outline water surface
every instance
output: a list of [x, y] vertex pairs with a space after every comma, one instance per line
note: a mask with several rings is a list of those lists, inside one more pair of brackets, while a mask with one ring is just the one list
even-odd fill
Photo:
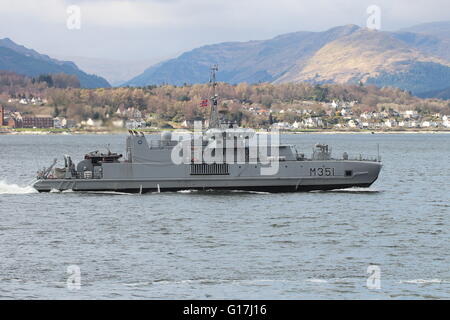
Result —
[[[125, 135], [94, 135], [0, 136], [1, 164], [0, 191], [0, 298], [83, 299], [87, 298], [184, 299], [222, 298], [257, 299], [312, 299], [450, 298], [450, 239], [449, 235], [450, 195], [450, 134], [338, 134], [334, 135], [302, 134], [284, 136], [283, 141], [298, 145], [298, 150], [310, 155], [312, 146], [318, 142], [330, 144], [337, 155], [345, 151], [351, 154], [365, 153], [375, 155], [379, 144], [384, 166], [378, 181], [370, 188], [322, 192], [273, 194], [241, 192], [183, 192], [137, 195], [106, 193], [75, 193], [71, 192], [39, 194], [26, 186], [38, 168], [49, 165], [54, 157], [69, 153], [78, 162], [86, 152], [101, 149], [110, 144], [111, 150], [124, 153]], [[81, 290], [67, 289], [67, 268], [75, 264], [81, 269]], [[379, 265], [381, 272], [381, 290], [367, 289], [368, 265]]]

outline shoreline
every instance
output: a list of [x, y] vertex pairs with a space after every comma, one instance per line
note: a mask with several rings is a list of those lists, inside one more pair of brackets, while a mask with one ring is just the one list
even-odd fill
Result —
[[[282, 134], [450, 134], [450, 129], [438, 130], [416, 130], [412, 129], [413, 130], [337, 130], [319, 130], [279, 131]], [[2, 131], [0, 128], [0, 136], [3, 135], [91, 135], [120, 135], [127, 134], [128, 130], [121, 131], [109, 130], [87, 131], [89, 130], [74, 131], [66, 130], [62, 131], [60, 130], [56, 131], [50, 130], [19, 130], [9, 129]], [[162, 129], [160, 130], [135, 130], [147, 134], [158, 134], [165, 131], [174, 131], [178, 129]], [[271, 133], [268, 131], [256, 131], [259, 133]]]

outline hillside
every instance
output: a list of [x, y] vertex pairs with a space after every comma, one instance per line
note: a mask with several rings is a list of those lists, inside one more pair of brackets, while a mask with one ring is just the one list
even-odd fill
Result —
[[388, 72], [398, 70], [393, 66], [398, 62], [408, 60], [428, 60], [425, 56], [410, 48], [400, 41], [396, 40], [388, 34], [383, 32], [362, 29], [349, 35], [336, 40], [329, 43], [316, 52], [301, 69], [288, 72], [284, 76], [277, 80], [277, 82], [295, 82], [306, 81], [323, 83], [324, 82], [336, 82], [341, 83], [361, 81], [365, 82], [370, 76], [375, 76], [383, 71]]
[[147, 66], [161, 60], [154, 60], [154, 59], [142, 61], [138, 60], [136, 61], [118, 60], [103, 58], [96, 58], [76, 56], [57, 56], [55, 57], [61, 60], [66, 60], [73, 61], [80, 68], [86, 72], [89, 73], [98, 75], [104, 78], [113, 86], [118, 86], [145, 71], [149, 67]]
[[151, 67], [142, 74], [125, 83], [125, 85], [137, 86], [167, 83], [179, 85], [186, 83], [202, 83], [208, 81], [209, 68], [211, 64], [220, 64], [219, 80], [231, 83], [248, 82], [248, 83], [271, 82], [277, 79], [295, 65], [304, 62], [323, 46], [329, 42], [358, 30], [357, 26], [349, 25], [331, 29], [324, 32], [297, 32], [278, 36], [272, 39], [263, 41], [233, 42], [204, 46], [182, 54], [177, 58], [169, 60]]
[[406, 32], [396, 32], [391, 34], [392, 37], [403, 42], [408, 46], [417, 50], [427, 55], [434, 56], [445, 60], [450, 62], [450, 38], [440, 38], [436, 36], [416, 33]]
[[29, 76], [37, 76], [43, 74], [51, 74], [64, 73], [70, 75], [75, 75], [79, 80], [82, 87], [89, 88], [110, 87], [109, 83], [104, 79], [98, 76], [88, 74], [79, 69], [73, 62], [65, 61], [61, 61], [53, 59], [46, 55], [42, 55], [35, 51], [16, 44], [11, 40], [7, 38], [0, 40], [0, 70], [10, 71]]
[[125, 83], [125, 85], [140, 86], [165, 83], [179, 85], [186, 83], [205, 83], [208, 79], [208, 70], [211, 64], [220, 64], [219, 80], [231, 83], [246, 82], [250, 83], [267, 82], [277, 83], [294, 82], [329, 83], [351, 83], [366, 82], [383, 86], [397, 86], [417, 94], [447, 88], [450, 77], [450, 39], [432, 34], [420, 34], [407, 31], [391, 32], [373, 31], [353, 25], [347, 25], [320, 32], [299, 32], [282, 35], [269, 40], [221, 43], [201, 47], [182, 54], [178, 57], [153, 66], [140, 75]]
[[299, 70], [294, 69], [283, 76], [276, 82], [300, 82], [304, 81], [318, 83], [355, 83], [361, 81], [365, 83], [374, 84], [381, 87], [386, 86], [393, 86], [411, 91], [416, 94], [428, 91], [432, 88], [441, 89], [447, 87], [450, 82], [450, 63], [442, 59], [429, 56], [399, 40], [389, 33], [362, 29], [349, 35], [329, 43], [322, 48]]
[[399, 31], [403, 32], [408, 32], [421, 34], [430, 35], [442, 38], [450, 39], [450, 21], [441, 21], [437, 22], [425, 23], [406, 28], [404, 28]]
[[[272, 121], [292, 123], [318, 117], [327, 124], [328, 128], [338, 124], [345, 128], [348, 124], [349, 116], [361, 123], [367, 121], [359, 117], [363, 113], [382, 113], [386, 114], [371, 120], [373, 125], [382, 125], [386, 119], [398, 117], [398, 113], [408, 110], [415, 110], [425, 119], [430, 120], [436, 118], [435, 114], [450, 115], [450, 102], [434, 99], [421, 99], [399, 89], [347, 84], [330, 84], [318, 85], [307, 83], [298, 83], [276, 84], [263, 83], [251, 85], [243, 83], [236, 85], [219, 83], [217, 89], [219, 97], [219, 112], [223, 119], [238, 122], [241, 126], [255, 128], [267, 128]], [[169, 127], [180, 128], [185, 120], [189, 122], [209, 118], [210, 108], [201, 107], [201, 101], [211, 95], [211, 87], [207, 84], [201, 84], [182, 86], [151, 86], [140, 88], [129, 87], [89, 89], [74, 88], [73, 86], [63, 88], [59, 85], [50, 87], [47, 82], [39, 82], [27, 77], [0, 71], [0, 102], [7, 110], [20, 112], [24, 114], [49, 114], [73, 120], [80, 123], [89, 119], [100, 120], [107, 126], [121, 120], [145, 120], [147, 126], [161, 128]], [[23, 104], [17, 99], [41, 97], [45, 100], [45, 105]], [[341, 107], [336, 106], [332, 101], [337, 101]], [[140, 110], [141, 115], [136, 115], [135, 110]], [[338, 110], [345, 109], [345, 113]]]
[[419, 95], [422, 98], [436, 98], [446, 100], [450, 100], [450, 87], [447, 88], [443, 90], [438, 90], [429, 92], [425, 92]]

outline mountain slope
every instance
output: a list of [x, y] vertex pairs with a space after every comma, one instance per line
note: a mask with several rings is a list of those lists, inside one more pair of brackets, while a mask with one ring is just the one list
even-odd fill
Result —
[[151, 67], [142, 74], [129, 81], [124, 85], [139, 86], [166, 83], [180, 85], [184, 83], [199, 83], [208, 81], [208, 68], [213, 64], [220, 64], [219, 80], [231, 83], [247, 82], [251, 83], [262, 82], [282, 83], [287, 82], [338, 83], [352, 83], [365, 82], [382, 86], [396, 86], [416, 94], [446, 88], [450, 82], [450, 40], [439, 36], [406, 32], [381, 32], [352, 25], [348, 25], [321, 32], [299, 32], [282, 35], [269, 40], [222, 43], [201, 47], [185, 53], [176, 58], [161, 63]]
[[254, 83], [264, 81], [273, 81], [279, 77], [296, 64], [301, 64], [325, 44], [338, 38], [356, 31], [359, 27], [351, 25], [330, 29], [324, 32], [299, 32], [282, 35], [265, 41], [233, 42], [204, 46], [185, 53], [177, 58], [166, 61], [151, 67], [142, 74], [125, 83], [125, 85], [139, 86], [151, 84], [169, 83], [179, 85], [186, 83], [196, 83], [208, 81], [208, 75], [211, 64], [220, 64], [219, 80], [232, 83], [245, 82]]
[[421, 98], [436, 98], [446, 100], [450, 100], [450, 87], [447, 88], [443, 90], [438, 90], [426, 92], [424, 92], [418, 95]]
[[378, 76], [367, 79], [367, 83], [376, 85], [380, 87], [387, 86], [402, 88], [402, 89], [410, 91], [417, 96], [421, 96], [425, 93], [430, 92], [431, 87], [432, 89], [437, 92], [448, 87], [450, 80], [450, 67], [438, 63], [419, 61], [402, 61], [397, 63], [398, 70], [393, 72], [381, 72]]
[[134, 61], [124, 60], [116, 60], [101, 58], [96, 58], [76, 56], [55, 56], [57, 59], [73, 61], [77, 66], [86, 72], [98, 75], [104, 78], [113, 86], [119, 86], [130, 79], [140, 74], [146, 70], [150, 64], [154, 64], [161, 60], [154, 59], [142, 61], [138, 60]]
[[430, 35], [441, 38], [450, 39], [450, 21], [442, 21], [438, 22], [434, 22], [421, 24], [399, 30], [401, 32], [406, 32]]
[[59, 73], [63, 73], [77, 76], [82, 87], [87, 88], [110, 87], [109, 83], [104, 79], [95, 75], [89, 75], [78, 68], [73, 62], [65, 61], [60, 61], [41, 54], [35, 51], [16, 44], [8, 38], [0, 40], [0, 70], [12, 71], [21, 74], [29, 76], [37, 76], [41, 74]]
[[442, 38], [437, 36], [417, 33], [407, 32], [396, 32], [391, 34], [391, 36], [403, 42], [407, 45], [420, 51], [425, 54], [435, 56], [443, 59], [450, 62], [450, 37], [446, 38]]
[[319, 83], [335, 82], [342, 83], [357, 82], [361, 81], [380, 86], [394, 86], [417, 93], [428, 91], [432, 88], [438, 89], [447, 87], [450, 82], [450, 63], [442, 59], [429, 56], [399, 40], [389, 33], [362, 29], [354, 33], [329, 43], [319, 50], [314, 56], [310, 58], [305, 66], [299, 72], [288, 72], [276, 82], [299, 82], [303, 81]]

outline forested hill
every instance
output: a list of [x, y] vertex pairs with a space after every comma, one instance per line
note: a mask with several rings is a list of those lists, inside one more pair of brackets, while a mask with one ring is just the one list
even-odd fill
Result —
[[44, 74], [56, 74], [63, 73], [68, 75], [72, 75], [77, 77], [80, 83], [81, 87], [86, 88], [110, 87], [110, 85], [104, 78], [94, 75], [87, 74], [81, 70], [72, 62], [53, 59], [46, 55], [41, 54], [31, 49], [26, 48], [15, 43], [11, 40], [7, 38], [0, 40], [0, 70], [11, 71], [16, 73], [34, 77]]

